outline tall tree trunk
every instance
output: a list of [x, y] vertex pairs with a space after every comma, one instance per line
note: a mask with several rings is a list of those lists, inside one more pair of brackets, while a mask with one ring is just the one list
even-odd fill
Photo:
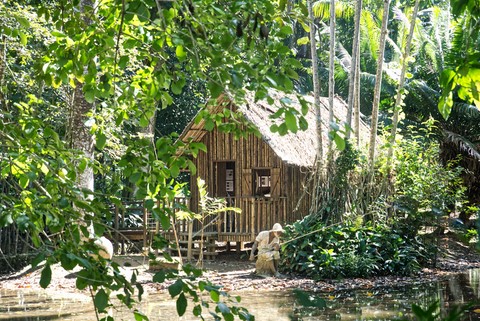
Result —
[[[150, 140], [149, 141], [151, 148], [155, 149], [155, 133], [156, 117], [157, 115], [156, 108], [153, 114], [149, 119], [148, 125], [145, 127], [139, 129], [140, 136], [145, 139]], [[139, 189], [137, 185], [135, 183], [131, 183], [133, 184], [132, 189], [132, 195], [136, 200], [136, 195]], [[150, 170], [150, 165], [147, 165], [142, 167], [142, 171], [147, 174]]]
[[0, 111], [1, 111], [6, 113], [8, 110], [8, 106], [6, 105], [6, 101], [3, 90], [3, 83], [6, 65], [6, 39], [5, 35], [1, 35], [0, 38]]
[[[83, 152], [86, 158], [93, 161], [94, 157], [94, 137], [90, 132], [90, 128], [84, 125], [89, 118], [88, 114], [92, 112], [94, 108], [93, 104], [87, 102], [82, 90], [83, 87], [81, 83], [77, 82], [75, 87], [73, 101], [70, 107], [72, 108], [71, 114], [70, 141], [72, 148]], [[80, 188], [89, 190], [93, 193], [94, 189], [94, 184], [93, 169], [89, 164], [84, 171], [77, 173], [77, 183]]]
[[403, 99], [403, 95], [405, 79], [405, 75], [408, 67], [408, 60], [410, 53], [410, 49], [415, 27], [416, 21], [419, 5], [419, 0], [416, 0], [414, 8], [410, 22], [410, 27], [405, 49], [402, 59], [402, 67], [399, 82], [394, 109], [392, 124], [391, 135], [389, 141], [390, 144], [388, 152], [387, 163], [387, 168], [390, 170], [392, 160], [395, 141], [398, 124], [399, 112], [401, 108], [401, 103]]
[[360, 75], [361, 71], [360, 64], [360, 50], [357, 50], [356, 63], [355, 83], [354, 98], [354, 108], [355, 114], [354, 112], [355, 118], [354, 117], [355, 122], [355, 133], [357, 148], [361, 147], [360, 146]]
[[320, 101], [320, 84], [318, 72], [318, 60], [316, 47], [315, 28], [316, 30], [311, 0], [308, 0], [307, 3], [310, 22], [310, 34], [311, 56], [314, 91], [314, 104], [316, 115], [317, 152], [316, 153], [316, 180], [314, 188], [315, 192], [313, 199], [313, 206], [312, 211], [317, 214], [318, 211], [318, 205], [320, 187], [323, 168], [323, 150], [322, 127], [322, 121]]
[[[335, 33], [336, 22], [335, 13], [335, 0], [330, 0], [330, 35], [329, 68], [329, 117], [330, 131], [334, 130], [333, 129], [334, 113], [334, 106], [335, 84], [335, 80], [334, 76], [335, 72], [335, 50], [336, 46]], [[330, 164], [333, 156], [332, 153], [332, 140], [329, 140], [328, 149], [328, 163]]]
[[377, 69], [374, 92], [372, 111], [371, 130], [370, 137], [369, 156], [369, 160], [372, 174], [374, 167], [377, 136], [378, 118], [379, 107], [381, 88], [383, 68], [384, 55], [387, 32], [389, 11], [390, 4], [390, 0], [384, 0], [384, 6], [383, 11], [382, 24], [379, 47], [379, 52], [377, 62]]
[[[352, 115], [354, 102], [355, 82], [355, 77], [357, 70], [356, 66], [357, 64], [357, 56], [359, 51], [360, 33], [360, 21], [362, 9], [362, 0], [357, 0], [355, 11], [354, 24], [354, 35], [352, 49], [351, 69], [349, 77], [348, 107], [346, 123], [350, 128], [352, 124]], [[347, 130], [346, 138], [348, 139], [350, 136], [350, 130]]]
[[[81, 151], [88, 160], [93, 161], [94, 159], [94, 137], [90, 131], [90, 129], [86, 124], [94, 110], [94, 104], [88, 102], [83, 91], [83, 85], [80, 81], [75, 81], [76, 88], [74, 88], [72, 101], [70, 105], [70, 114], [69, 127], [67, 133], [71, 148]], [[77, 183], [79, 188], [89, 190], [92, 194], [94, 190], [94, 176], [92, 167], [89, 163], [84, 170], [77, 173]], [[94, 9], [94, 0], [81, 0], [79, 4], [79, 9], [83, 15], [83, 22], [85, 26], [91, 25], [91, 14]], [[85, 69], [84, 73], [88, 72], [86, 66], [83, 68]]]

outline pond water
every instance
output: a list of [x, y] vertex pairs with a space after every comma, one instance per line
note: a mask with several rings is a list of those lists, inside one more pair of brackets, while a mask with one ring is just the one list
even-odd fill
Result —
[[[480, 269], [473, 269], [463, 274], [452, 276], [448, 281], [422, 284], [413, 284], [408, 287], [389, 289], [375, 289], [334, 293], [310, 294], [325, 299], [326, 308], [303, 307], [297, 300], [295, 295], [292, 291], [284, 292], [269, 292], [241, 293], [242, 300], [241, 306], [245, 307], [255, 316], [257, 321], [294, 321], [333, 320], [343, 321], [364, 320], [413, 320], [411, 309], [412, 303], [425, 308], [435, 302], [439, 302], [440, 306], [438, 312], [445, 316], [455, 305], [470, 303], [474, 304], [469, 313], [465, 316], [464, 320], [480, 320], [480, 292]], [[91, 301], [82, 296], [76, 297], [62, 297], [48, 296], [44, 293], [21, 289], [13, 291], [0, 291], [0, 320], [38, 321], [45, 320], [96, 320]], [[152, 321], [197, 320], [188, 310], [185, 316], [177, 317], [175, 302], [166, 294], [147, 295], [137, 308], [148, 316]], [[124, 310], [111, 310], [111, 315], [117, 320], [134, 320], [132, 312]], [[208, 315], [204, 316], [209, 319]]]

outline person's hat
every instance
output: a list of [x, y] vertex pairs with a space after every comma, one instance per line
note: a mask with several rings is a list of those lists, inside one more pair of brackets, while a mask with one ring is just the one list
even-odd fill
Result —
[[271, 231], [276, 232], [281, 232], [283, 233], [284, 231], [282, 227], [279, 223], [275, 223], [273, 226]]

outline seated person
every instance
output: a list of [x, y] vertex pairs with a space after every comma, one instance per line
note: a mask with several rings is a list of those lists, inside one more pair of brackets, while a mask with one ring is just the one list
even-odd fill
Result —
[[279, 250], [280, 246], [280, 238], [284, 231], [282, 227], [279, 223], [275, 223], [270, 231], [261, 231], [257, 236], [253, 245], [252, 250], [250, 256], [250, 261], [252, 261], [256, 258], [254, 254], [258, 247], [258, 252], [256, 266], [256, 273], [262, 275], [266, 274], [273, 275], [277, 277], [281, 276], [278, 271], [278, 262], [280, 258]]

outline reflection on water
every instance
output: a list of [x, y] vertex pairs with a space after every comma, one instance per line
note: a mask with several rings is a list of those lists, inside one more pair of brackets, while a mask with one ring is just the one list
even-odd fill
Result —
[[[440, 302], [440, 312], [443, 316], [455, 305], [480, 302], [480, 270], [476, 269], [453, 277], [442, 283], [413, 284], [408, 287], [397, 289], [367, 290], [319, 294], [328, 303], [325, 309], [303, 307], [297, 303], [292, 292], [267, 292], [241, 293], [242, 299], [241, 305], [247, 308], [260, 321], [294, 321], [333, 320], [349, 321], [358, 320], [412, 320], [411, 305], [416, 304], [424, 308], [435, 302]], [[0, 320], [20, 320], [24, 321], [59, 320], [96, 320], [91, 302], [83, 297], [74, 298], [54, 297], [49, 297], [41, 293], [18, 290], [16, 291], [0, 291]], [[198, 320], [192, 314], [181, 317], [177, 317], [175, 303], [166, 293], [146, 296], [141, 304], [136, 307], [149, 317], [151, 321]], [[134, 320], [133, 315], [130, 311], [114, 309], [111, 313], [115, 320]], [[471, 313], [466, 316], [465, 320], [480, 320], [480, 314], [475, 313], [474, 308]], [[205, 318], [209, 317], [206, 313]]]

